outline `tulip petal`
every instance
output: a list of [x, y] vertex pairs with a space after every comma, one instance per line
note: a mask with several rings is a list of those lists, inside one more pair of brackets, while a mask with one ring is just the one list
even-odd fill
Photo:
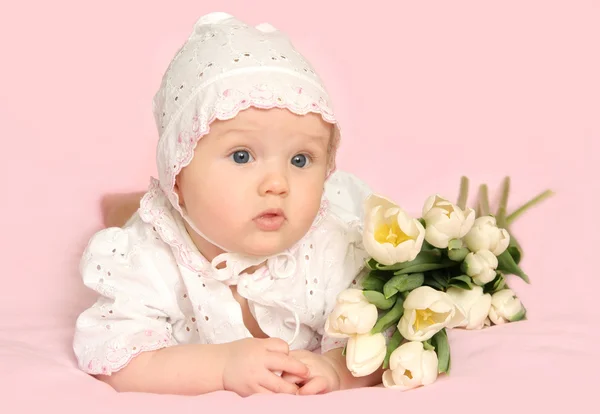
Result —
[[385, 388], [394, 389], [401, 391], [407, 390], [415, 387], [412, 386], [407, 386], [403, 384], [396, 384], [394, 381], [393, 377], [393, 373], [392, 371], [388, 369], [383, 373], [382, 378], [382, 382]]
[[469, 312], [467, 329], [480, 329], [484, 326], [486, 317], [488, 316], [491, 305], [491, 294], [484, 294], [471, 308]]
[[439, 363], [437, 355], [434, 351], [424, 351], [421, 362], [423, 375], [422, 382], [423, 385], [429, 385], [433, 383], [437, 380], [439, 367]]
[[448, 247], [448, 242], [452, 238], [445, 233], [439, 230], [437, 226], [428, 225], [426, 228], [425, 239], [430, 244], [435, 247], [444, 249]]
[[429, 308], [431, 304], [443, 297], [444, 293], [427, 286], [422, 286], [411, 291], [404, 301], [404, 307], [408, 309], [424, 309]]
[[382, 333], [372, 335], [368, 334], [364, 335], [357, 335], [350, 338], [348, 342], [346, 354], [346, 363], [347, 367], [354, 377], [360, 377], [369, 375], [376, 371], [383, 363], [386, 353], [386, 339]]

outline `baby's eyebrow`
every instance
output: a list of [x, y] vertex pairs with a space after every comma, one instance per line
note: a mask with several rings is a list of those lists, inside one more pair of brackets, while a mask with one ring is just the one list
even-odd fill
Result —
[[317, 133], [303, 133], [299, 135], [301, 135], [305, 137], [310, 139], [312, 141], [319, 141], [317, 142], [327, 141], [329, 138], [329, 134]]
[[222, 135], [231, 134], [246, 134], [250, 132], [256, 132], [257, 130], [258, 129], [246, 128], [227, 128], [218, 132]]

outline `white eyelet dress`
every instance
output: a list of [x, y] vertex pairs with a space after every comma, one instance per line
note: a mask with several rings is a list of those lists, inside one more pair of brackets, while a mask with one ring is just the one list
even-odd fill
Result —
[[231, 292], [230, 285], [235, 284], [239, 294], [247, 299], [251, 312], [264, 334], [286, 340], [292, 349], [302, 349], [327, 351], [345, 344], [341, 341], [327, 338], [323, 331], [326, 318], [332, 310], [339, 292], [351, 286], [362, 276], [367, 254], [362, 245], [362, 215], [363, 201], [371, 192], [368, 186], [351, 174], [337, 171], [328, 179], [320, 212], [308, 234], [292, 248], [275, 257], [253, 274], [242, 273], [252, 262], [227, 260], [227, 269], [219, 270], [198, 252], [186, 231], [181, 217], [157, 186], [151, 188], [142, 201], [140, 209], [125, 227], [104, 229], [93, 236], [84, 253], [80, 267], [84, 284], [99, 294], [98, 300], [77, 318], [73, 347], [80, 369], [91, 374], [109, 374], [121, 369], [142, 352], [180, 344], [219, 344], [252, 337], [243, 322], [241, 309]]

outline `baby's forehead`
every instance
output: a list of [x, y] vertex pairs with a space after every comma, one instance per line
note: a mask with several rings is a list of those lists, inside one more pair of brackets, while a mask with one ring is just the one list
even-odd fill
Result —
[[333, 124], [326, 122], [318, 113], [309, 113], [305, 115], [297, 115], [286, 109], [273, 108], [266, 110], [252, 107], [239, 112], [238, 115], [228, 120], [215, 122], [211, 129], [216, 132], [237, 131], [257, 132], [264, 131], [276, 131], [280, 132], [300, 135], [304, 135], [308, 137], [327, 138], [331, 135], [333, 128]]

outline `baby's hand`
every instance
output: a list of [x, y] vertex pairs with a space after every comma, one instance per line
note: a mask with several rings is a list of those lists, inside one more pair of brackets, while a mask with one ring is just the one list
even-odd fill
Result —
[[335, 363], [326, 356], [303, 350], [291, 351], [289, 355], [303, 362], [308, 368], [310, 372], [309, 378], [302, 378], [290, 372], [284, 372], [282, 378], [291, 383], [299, 385], [298, 395], [315, 395], [335, 391], [340, 389], [340, 378]]
[[309, 371], [306, 365], [290, 355], [288, 345], [285, 341], [275, 338], [262, 339], [250, 338], [226, 344], [228, 351], [223, 372], [223, 388], [237, 393], [242, 396], [246, 396], [257, 393], [278, 393], [297, 394], [298, 386], [285, 380], [273, 372], [287, 372], [298, 378], [306, 379]]

